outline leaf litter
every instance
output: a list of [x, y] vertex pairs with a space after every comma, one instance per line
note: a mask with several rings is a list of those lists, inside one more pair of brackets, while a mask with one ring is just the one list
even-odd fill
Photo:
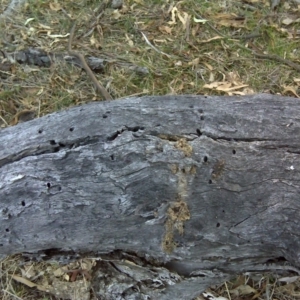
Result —
[[[94, 74], [114, 99], [137, 95], [192, 94], [205, 95], [244, 95], [263, 92], [290, 96], [299, 98], [300, 90], [299, 66], [300, 62], [299, 42], [300, 34], [299, 3], [295, 1], [269, 1], [265, 0], [229, 1], [218, 0], [200, 3], [196, 1], [159, 1], [133, 0], [123, 1], [118, 8], [112, 8], [111, 1], [60, 1], [30, 0], [20, 5], [18, 11], [7, 17], [5, 12], [23, 1], [0, 0], [0, 51], [0, 126], [6, 127], [68, 107], [93, 101], [100, 101], [104, 98], [98, 94], [91, 80], [79, 65], [69, 63], [68, 42], [71, 28], [76, 19], [78, 28], [71, 46], [87, 58], [99, 58], [105, 61], [102, 71]], [[1, 261], [1, 299], [36, 299], [44, 293], [46, 299], [56, 299], [57, 292], [74, 288], [71, 284], [80, 282], [81, 300], [88, 295], [88, 276], [93, 267], [93, 260], [84, 266], [78, 260], [77, 265], [54, 266], [48, 263], [29, 262], [23, 265], [19, 256], [11, 256]], [[277, 277], [273, 274], [262, 274], [258, 276], [242, 275], [232, 281], [211, 289], [197, 299], [244, 299], [292, 299], [299, 296], [299, 276]], [[52, 61], [49, 66], [38, 67], [34, 62], [23, 64], [15, 59], [14, 53], [24, 51], [30, 48], [42, 50], [63, 58]]]

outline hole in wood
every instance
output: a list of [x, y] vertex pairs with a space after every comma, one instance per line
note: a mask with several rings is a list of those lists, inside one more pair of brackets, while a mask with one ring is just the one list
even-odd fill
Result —
[[202, 135], [202, 131], [201, 133], [200, 129], [196, 129], [197, 135], [200, 136]]
[[116, 132], [111, 135], [112, 136], [107, 137], [107, 141], [112, 141], [116, 139], [121, 132], [119, 131]]
[[217, 223], [216, 227], [220, 227], [220, 223]]
[[206, 156], [204, 156], [203, 161], [206, 162], [208, 161], [208, 157]]
[[47, 185], [48, 189], [49, 188], [51, 187], [51, 183], [48, 182]]
[[105, 114], [104, 113], [102, 117], [104, 118], [106, 118], [109, 117]]
[[54, 153], [59, 151], [60, 147], [58, 146], [59, 147], [54, 147], [53, 150]]
[[56, 144], [55, 140], [50, 140], [49, 143], [50, 141], [50, 145], [56, 145]]
[[144, 127], [136, 126], [134, 127], [127, 127], [128, 130], [134, 132], [136, 132], [140, 130], [144, 130]]
[[44, 131], [41, 129], [39, 129], [38, 132], [40, 134]]
[[27, 205], [25, 203], [25, 201], [21, 201], [21, 205], [23, 206]]
[[235, 156], [236, 153], [236, 150], [234, 149], [233, 148], [232, 152]]
[[208, 183], [211, 184], [212, 184], [212, 180], [209, 180]]
[[6, 228], [5, 231], [8, 232], [10, 231], [9, 228]]
[[204, 116], [200, 116], [200, 120], [204, 120]]
[[72, 132], [74, 129], [74, 127], [72, 127], [68, 129], [70, 130], [68, 131]]

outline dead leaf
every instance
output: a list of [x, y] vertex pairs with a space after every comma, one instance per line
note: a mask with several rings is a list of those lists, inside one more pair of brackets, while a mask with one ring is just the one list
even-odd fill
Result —
[[[248, 87], [248, 85], [244, 84], [245, 85], [240, 85], [227, 88], [229, 89], [227, 89], [223, 91], [228, 92], [232, 91], [246, 87]], [[218, 91], [218, 88], [217, 89]]]
[[56, 269], [53, 273], [53, 274], [55, 277], [59, 277], [63, 275], [64, 273], [65, 275], [65, 271], [61, 268]]
[[194, 59], [187, 64], [190, 66], [195, 66], [199, 64], [199, 57], [198, 57]]
[[255, 289], [248, 285], [242, 285], [238, 286], [238, 287], [234, 289], [229, 291], [230, 293], [236, 295], [234, 296], [239, 296], [248, 295], [253, 293], [254, 294], [258, 293]]
[[168, 22], [169, 25], [175, 25], [176, 23], [176, 12], [178, 11], [177, 7], [173, 7], [171, 11], [171, 21]]
[[213, 66], [207, 63], [208, 62], [203, 62], [203, 63], [211, 72], [213, 70]]
[[168, 42], [164, 39], [153, 39], [153, 42], [156, 43], [165, 43]]
[[206, 84], [202, 87], [210, 89], [224, 92], [230, 94], [228, 95], [236, 94], [240, 94], [244, 95], [245, 91], [235, 91], [249, 86], [240, 82], [238, 73], [236, 72], [230, 72], [225, 76], [227, 80], [226, 80], [219, 82], [213, 82], [209, 84]]
[[65, 38], [69, 36], [71, 34], [68, 33], [64, 35], [60, 34], [51, 34], [51, 31], [48, 31], [47, 33], [47, 37], [48, 36], [51, 38], [55, 38], [53, 39], [60, 38]]
[[212, 38], [205, 40], [199, 42], [201, 43], [208, 43], [215, 40], [223, 39], [225, 38], [220, 36], [216, 36]]
[[50, 9], [54, 11], [58, 11], [62, 9], [60, 4], [56, 2], [51, 2], [49, 5]]
[[230, 14], [220, 13], [221, 14], [217, 14], [213, 17], [216, 23], [219, 25], [226, 27], [242, 28], [245, 27], [245, 19], [244, 17], [240, 17], [234, 14]]
[[216, 90], [223, 91], [228, 91], [229, 89], [232, 85], [230, 82], [224, 82], [216, 88]]
[[163, 33], [171, 34], [172, 32], [172, 28], [168, 26], [159, 26], [158, 29]]
[[12, 275], [12, 278], [16, 281], [25, 285], [31, 288], [35, 287], [39, 290], [41, 291], [48, 292], [50, 287], [48, 287], [36, 284], [22, 277], [16, 275]]
[[197, 19], [195, 16], [193, 20], [195, 21], [193, 22], [200, 23], [206, 24], [205, 23], [209, 21], [205, 19]]
[[94, 36], [94, 35], [90, 38], [90, 42], [91, 46], [95, 47], [97, 49], [101, 49], [102, 47], [100, 43], [98, 41]]
[[284, 89], [282, 93], [284, 94], [288, 94], [291, 93], [298, 98], [300, 98], [296, 91], [297, 90], [297, 86], [296, 88], [293, 86], [284, 86]]
[[29, 23], [35, 19], [33, 18], [28, 18], [25, 22], [24, 24], [25, 26]]
[[294, 82], [298, 84], [300, 84], [300, 78], [293, 78]]
[[126, 34], [125, 33], [126, 39], [130, 47], [133, 47], [134, 45], [134, 43], [132, 39]]
[[51, 30], [51, 27], [50, 26], [39, 23], [38, 26], [39, 24], [39, 28], [47, 30]]
[[119, 10], [117, 9], [113, 11], [112, 14], [113, 19], [117, 20], [118, 19], [122, 16]]
[[217, 87], [222, 84], [224, 83], [222, 82], [213, 82], [210, 84], [206, 84], [202, 87], [205, 88], [212, 89]]
[[292, 18], [288, 17], [282, 20], [282, 24], [287, 25], [289, 25], [293, 23], [294, 21]]
[[186, 30], [187, 26], [188, 23], [189, 25], [190, 16], [185, 12], [182, 13], [182, 14], [178, 11], [177, 10], [177, 15], [183, 26], [183, 30]]

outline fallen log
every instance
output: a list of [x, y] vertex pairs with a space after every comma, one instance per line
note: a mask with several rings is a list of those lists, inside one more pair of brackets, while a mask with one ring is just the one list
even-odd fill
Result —
[[[266, 270], [285, 270], [298, 273], [300, 262], [300, 241], [298, 237], [300, 226], [299, 208], [300, 152], [300, 103], [298, 99], [263, 94], [240, 97], [171, 96], [131, 98], [106, 102], [96, 102], [72, 108], [8, 128], [0, 130], [0, 255], [4, 256], [16, 253], [30, 253], [36, 257], [58, 255], [98, 255], [105, 258], [100, 264], [114, 278], [118, 271], [128, 297], [134, 293], [155, 298], [159, 295], [159, 299], [191, 299], [210, 285], [223, 281], [234, 274]], [[101, 280], [94, 284], [107, 296], [121, 293], [116, 284], [114, 292], [105, 288]], [[139, 291], [132, 289], [133, 281], [139, 282]], [[101, 278], [103, 270], [96, 277]]]

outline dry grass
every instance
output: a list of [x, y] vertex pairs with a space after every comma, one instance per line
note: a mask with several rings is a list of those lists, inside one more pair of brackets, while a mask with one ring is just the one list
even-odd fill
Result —
[[[41, 0], [28, 0], [18, 14], [13, 15], [13, 19], [2, 20], [1, 29], [1, 49], [11, 52], [32, 47], [41, 48], [46, 51], [67, 54], [68, 35], [75, 19], [77, 23], [77, 29], [72, 48], [85, 55], [110, 58], [104, 74], [97, 74], [98, 79], [108, 90], [114, 99], [132, 95], [159, 94], [244, 94], [262, 92], [275, 93], [296, 96], [299, 83], [297, 71], [277, 61], [257, 58], [252, 52], [273, 54], [297, 62], [299, 58], [299, 22], [293, 22], [299, 9], [296, 4], [286, 2], [275, 12], [271, 11], [267, 0], [247, 5], [241, 1], [203, 1], [200, 6], [197, 1], [188, 0], [171, 3], [167, 1], [126, 1], [120, 10], [111, 10], [109, 1], [104, 1], [101, 6], [98, 1], [64, 1], [63, 4]], [[61, 62], [53, 64], [49, 69], [15, 63], [9, 72], [1, 72], [0, 99], [1, 119], [4, 124], [15, 124], [19, 113], [25, 110], [33, 111], [38, 117], [54, 111], [85, 102], [101, 100], [101, 96], [96, 94], [90, 78], [79, 68]], [[120, 63], [131, 63], [148, 69], [149, 75], [140, 75], [126, 68], [120, 67]], [[159, 52], [155, 51], [146, 41], [145, 37]], [[196, 22], [201, 17], [210, 22]], [[256, 34], [255, 38], [246, 38], [252, 35]], [[283, 24], [291, 22], [288, 26]]]
[[[32, 47], [55, 53], [67, 54], [68, 36], [75, 19], [77, 23], [77, 31], [72, 44], [73, 49], [87, 56], [110, 58], [103, 74], [95, 74], [114, 99], [135, 95], [192, 94], [242, 95], [263, 92], [299, 97], [300, 81], [299, 71], [271, 57], [260, 58], [254, 54], [273, 55], [300, 64], [299, 38], [300, 34], [300, 23], [296, 21], [299, 14], [300, 6], [292, 1], [284, 1], [275, 11], [271, 10], [267, 0], [255, 1], [226, 1], [222, 0], [208, 1], [184, 0], [185, 1], [145, 0], [125, 0], [121, 9], [117, 10], [112, 9], [110, 1], [80, 0], [82, 1], [28, 0], [19, 11], [8, 18], [2, 18], [0, 22], [0, 49], [8, 53]], [[19, 64], [10, 60], [11, 65], [7, 71], [0, 68], [0, 126], [5, 127], [33, 117], [39, 117], [57, 110], [91, 101], [104, 100], [96, 93], [90, 78], [79, 68], [61, 61], [53, 64], [50, 68]], [[18, 257], [11, 257], [1, 262], [1, 299], [55, 299], [50, 296], [38, 296], [23, 285], [12, 280], [12, 275], [20, 272]], [[140, 74], [127, 67], [131, 64], [145, 68], [149, 73]], [[5, 10], [10, 1], [0, 0], [0, 12]], [[289, 298], [277, 294], [276, 299], [295, 299], [290, 294]], [[8, 62], [4, 58], [2, 63]]]

